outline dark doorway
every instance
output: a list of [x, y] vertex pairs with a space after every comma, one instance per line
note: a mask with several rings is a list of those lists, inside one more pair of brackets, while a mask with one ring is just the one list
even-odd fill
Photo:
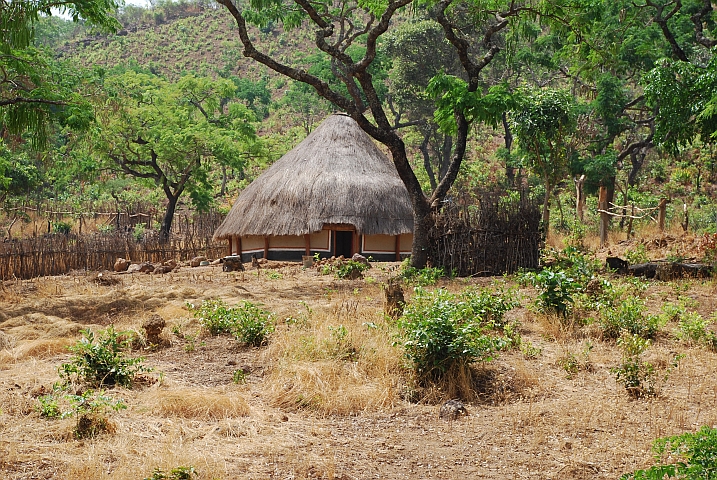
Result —
[[334, 255], [338, 257], [342, 255], [346, 258], [351, 258], [353, 254], [352, 248], [353, 246], [353, 231], [335, 231], [336, 238], [335, 243], [335, 250]]

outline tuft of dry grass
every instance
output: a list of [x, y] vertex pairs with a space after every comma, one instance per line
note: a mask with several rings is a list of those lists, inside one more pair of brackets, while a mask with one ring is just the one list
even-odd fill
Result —
[[250, 416], [250, 407], [244, 398], [237, 392], [226, 393], [218, 390], [180, 388], [171, 390], [156, 390], [156, 398], [152, 399], [156, 404], [154, 410], [158, 415], [169, 418], [174, 417], [203, 420], [217, 420], [238, 417]]

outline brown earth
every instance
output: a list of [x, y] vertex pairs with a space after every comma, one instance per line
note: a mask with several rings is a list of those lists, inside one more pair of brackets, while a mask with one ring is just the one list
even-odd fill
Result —
[[[668, 324], [645, 356], [660, 369], [678, 352], [685, 356], [661, 385], [658, 397], [632, 400], [610, 371], [621, 359], [614, 342], [603, 341], [588, 328], [562, 331], [551, 319], [526, 308], [536, 295], [531, 288], [521, 288], [522, 306], [508, 315], [521, 323], [521, 336], [541, 352], [531, 356], [514, 349], [475, 369], [476, 399], [467, 404], [468, 415], [449, 422], [438, 418], [440, 393], [417, 403], [407, 401], [410, 382], [383, 311], [382, 284], [397, 264], [380, 264], [368, 272], [366, 279], [345, 281], [294, 265], [256, 271], [223, 273], [220, 266], [188, 268], [164, 275], [118, 275], [119, 285], [105, 287], [92, 282], [92, 273], [4, 283], [0, 291], [0, 477], [10, 479], [140, 479], [150, 477], [155, 467], [167, 472], [178, 466], [193, 466], [201, 479], [331, 478], [336, 479], [402, 478], [478, 479], [531, 478], [614, 478], [652, 463], [650, 447], [655, 438], [717, 425], [717, 365], [713, 351], [679, 341], [671, 334], [677, 325]], [[80, 338], [80, 328], [138, 329], [151, 315], [159, 315], [168, 323], [162, 336], [172, 345], [164, 349], [136, 351], [154, 371], [132, 389], [116, 388], [107, 392], [127, 403], [128, 409], [108, 414], [112, 431], [91, 439], [76, 440], [72, 435], [75, 419], [43, 419], [37, 410], [37, 397], [51, 390], [59, 365], [71, 358], [65, 347]], [[273, 312], [278, 326], [267, 347], [244, 347], [229, 336], [208, 336], [185, 306], [218, 297], [232, 305], [248, 299]], [[714, 280], [687, 280], [676, 283], [652, 282], [643, 295], [652, 313], [665, 303], [683, 299], [707, 319], [717, 310], [717, 286]], [[346, 327], [352, 354], [346, 358], [327, 353], [339, 325]], [[441, 285], [457, 291], [471, 285], [489, 288], [501, 279], [458, 279]], [[569, 352], [585, 361], [570, 379], [559, 360]], [[232, 381], [237, 369], [243, 371], [245, 383]]]

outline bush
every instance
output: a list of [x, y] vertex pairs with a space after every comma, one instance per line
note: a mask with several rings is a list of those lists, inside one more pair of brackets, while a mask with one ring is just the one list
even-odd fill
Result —
[[223, 333], [230, 333], [234, 327], [235, 319], [231, 308], [226, 305], [223, 301], [219, 299], [213, 300], [205, 300], [198, 308], [191, 304], [187, 304], [188, 309], [193, 313], [194, 317], [198, 319], [202, 327], [208, 331], [212, 335], [217, 335]]
[[658, 316], [645, 316], [644, 314], [646, 307], [643, 301], [634, 297], [628, 297], [615, 308], [606, 309], [603, 313], [600, 320], [600, 326], [603, 337], [610, 339], [617, 339], [625, 331], [632, 335], [637, 335], [645, 339], [652, 339], [663, 325], [663, 319]]
[[540, 311], [547, 313], [555, 313], [566, 317], [574, 300], [573, 295], [580, 291], [580, 284], [570, 277], [562, 270], [555, 271], [546, 269], [533, 276], [532, 280], [534, 285], [539, 291], [536, 303]]
[[174, 468], [169, 472], [165, 472], [159, 468], [155, 468], [152, 475], [143, 480], [190, 480], [194, 477], [198, 477], [198, 474], [193, 466], [180, 466]]
[[246, 301], [241, 307], [233, 309], [236, 315], [236, 319], [233, 331], [236, 338], [242, 342], [254, 346], [260, 346], [265, 343], [268, 336], [273, 332], [275, 328], [270, 312], [261, 309], [257, 306], [250, 302]]
[[454, 367], [467, 367], [470, 363], [480, 360], [489, 362], [493, 353], [504, 346], [506, 342], [501, 339], [494, 339], [485, 334], [482, 319], [465, 300], [465, 296], [458, 297], [442, 289], [430, 293], [417, 286], [413, 300], [405, 309], [404, 314], [399, 321], [406, 358], [411, 362], [413, 369], [418, 376], [420, 382], [438, 379]]
[[357, 261], [351, 260], [343, 262], [336, 268], [336, 277], [340, 279], [356, 279], [362, 276], [364, 271], [370, 268], [370, 265]]
[[446, 276], [446, 274], [442, 267], [428, 267], [420, 269], [410, 266], [410, 260], [406, 259], [402, 264], [400, 277], [404, 279], [407, 283], [411, 283], [420, 286], [427, 286], [436, 284], [439, 279]]
[[137, 374], [151, 370], [143, 365], [144, 358], [126, 358], [123, 352], [131, 343], [134, 333], [129, 331], [117, 332], [111, 326], [104, 330], [99, 331], [97, 337], [88, 329], [81, 331], [82, 337], [77, 343], [67, 348], [74, 354], [69, 363], [61, 364], [59, 371], [60, 376], [67, 383], [78, 380], [97, 387], [105, 385], [118, 385], [130, 387]]
[[616, 377], [616, 382], [621, 383], [625, 388], [629, 395], [636, 398], [655, 395], [655, 370], [653, 365], [642, 360], [641, 355], [650, 347], [650, 341], [641, 337], [638, 335], [625, 333], [619, 338], [617, 343], [623, 354], [622, 363], [610, 370]]
[[194, 316], [200, 320], [201, 325], [213, 335], [217, 335], [221, 333], [231, 333], [241, 342], [254, 346], [260, 346], [265, 343], [268, 335], [273, 332], [275, 328], [270, 312], [261, 309], [256, 305], [248, 301], [237, 307], [229, 307], [220, 299], [206, 300], [198, 307], [187, 305]]
[[658, 464], [650, 468], [623, 475], [620, 480], [662, 480], [666, 478], [695, 479], [712, 479], [717, 478], [717, 429], [704, 425], [700, 430], [694, 433], [690, 433], [658, 439], [653, 443], [653, 449], [657, 461], [666, 454], [680, 459], [680, 461], [670, 464]]

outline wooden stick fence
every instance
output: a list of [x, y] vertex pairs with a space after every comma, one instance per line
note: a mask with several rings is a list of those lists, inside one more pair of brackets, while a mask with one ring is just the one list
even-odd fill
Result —
[[114, 263], [119, 256], [137, 262], [159, 262], [171, 259], [184, 260], [200, 255], [210, 258], [217, 258], [226, 255], [226, 244], [212, 242], [210, 237], [188, 237], [172, 236], [168, 243], [160, 243], [156, 235], [147, 235], [138, 243], [132, 235], [120, 233], [107, 234], [71, 235], [55, 234], [10, 241], [0, 243], [0, 279], [7, 280], [18, 278], [23, 279], [45, 276], [66, 274], [72, 270], [97, 270], [112, 269]]
[[453, 205], [445, 209], [435, 216], [436, 226], [430, 244], [429, 258], [433, 265], [460, 276], [488, 275], [497, 275], [514, 272], [520, 268], [538, 268], [539, 252], [544, 237], [540, 229], [541, 214], [539, 202], [531, 200], [525, 195], [513, 200], [495, 195], [485, 195], [478, 205]]

